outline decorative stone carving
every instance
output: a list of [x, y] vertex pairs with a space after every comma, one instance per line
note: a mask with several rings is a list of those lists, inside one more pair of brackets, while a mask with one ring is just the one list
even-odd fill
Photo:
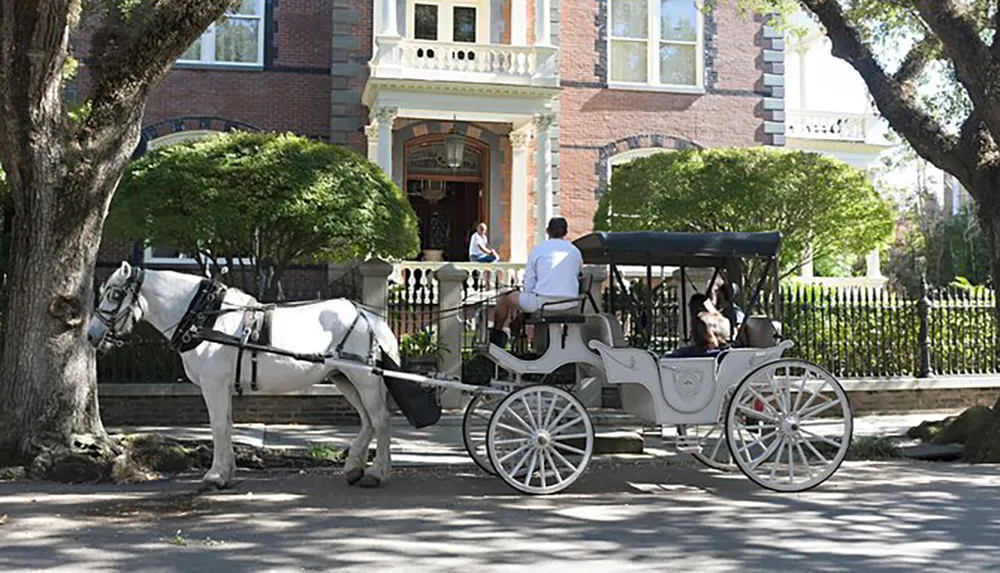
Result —
[[378, 138], [378, 123], [372, 123], [364, 127], [366, 137], [369, 143], [373, 143], [377, 142]]
[[543, 132], [548, 130], [555, 121], [555, 114], [536, 114], [534, 117], [534, 125], [537, 132]]
[[511, 132], [509, 136], [512, 148], [516, 150], [522, 150], [526, 149], [531, 136], [530, 131], [522, 129], [520, 130]]
[[375, 110], [374, 119], [379, 123], [386, 123], [391, 124], [399, 114], [399, 109], [396, 107], [380, 107]]

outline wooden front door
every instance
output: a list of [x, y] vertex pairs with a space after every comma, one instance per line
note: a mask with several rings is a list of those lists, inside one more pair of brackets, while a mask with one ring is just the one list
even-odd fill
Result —
[[476, 225], [481, 221], [480, 206], [480, 183], [471, 181], [450, 181], [415, 179], [409, 179], [407, 183], [408, 196], [420, 223], [421, 250], [441, 250], [445, 261], [460, 262], [468, 260], [468, 243]]

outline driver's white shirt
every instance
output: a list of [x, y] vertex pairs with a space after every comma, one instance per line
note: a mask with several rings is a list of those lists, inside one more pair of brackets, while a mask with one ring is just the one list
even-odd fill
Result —
[[537, 245], [530, 252], [527, 260], [524, 281], [524, 291], [542, 297], [554, 299], [576, 298], [579, 294], [579, 274], [582, 268], [582, 256], [578, 248], [566, 239], [549, 239]]

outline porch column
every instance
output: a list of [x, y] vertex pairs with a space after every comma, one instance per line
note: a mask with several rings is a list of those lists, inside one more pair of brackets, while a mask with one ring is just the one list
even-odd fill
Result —
[[527, 0], [511, 0], [511, 44], [514, 46], [527, 46]]
[[384, 314], [387, 307], [388, 279], [393, 270], [392, 264], [378, 259], [372, 259], [361, 264], [359, 270], [362, 277], [362, 301], [366, 306], [370, 307], [380, 314]]
[[880, 252], [877, 247], [867, 254], [866, 259], [866, 278], [882, 278], [882, 274], [880, 268]]
[[537, 234], [536, 245], [546, 240], [546, 226], [553, 213], [552, 181], [551, 176], [551, 144], [549, 131], [555, 116], [551, 114], [540, 114], [535, 116], [534, 121], [536, 136], [536, 168]]
[[806, 256], [806, 260], [800, 268], [799, 271], [799, 276], [803, 278], [813, 278], [814, 274], [812, 245], [810, 245], [807, 250]]
[[396, 0], [381, 0], [381, 5], [382, 27], [379, 35], [384, 36], [389, 36], [398, 37], [399, 35], [397, 20], [397, 15]]
[[367, 157], [371, 162], [378, 163], [378, 135], [379, 127], [377, 123], [372, 123], [365, 127], [365, 133], [367, 141]]
[[398, 108], [394, 107], [381, 107], [376, 109], [375, 116], [378, 126], [378, 164], [389, 177], [391, 180], [393, 171], [392, 166], [392, 133], [393, 123], [398, 114]]
[[530, 133], [526, 128], [510, 133], [513, 164], [512, 163], [510, 218], [510, 262], [517, 263], [525, 263], [527, 256], [527, 203], [528, 185], [527, 176], [528, 168], [527, 145], [530, 138]]
[[[464, 330], [463, 312], [455, 309], [461, 307], [463, 300], [463, 284], [468, 279], [469, 271], [459, 268], [453, 263], [447, 263], [434, 273], [439, 285], [438, 296], [439, 300], [438, 341], [442, 351], [437, 358], [438, 373], [462, 379], [462, 341]], [[466, 400], [459, 389], [447, 389], [441, 395], [441, 405], [445, 408], [460, 408], [465, 406]]]
[[[537, 46], [550, 47], [551, 43], [550, 31], [551, 27], [551, 0], [536, 0], [535, 21], [535, 39], [534, 44]], [[512, 15], [513, 13], [513, 4], [512, 6]]]

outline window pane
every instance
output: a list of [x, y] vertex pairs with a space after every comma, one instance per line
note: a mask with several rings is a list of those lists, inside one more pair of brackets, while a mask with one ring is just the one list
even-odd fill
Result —
[[659, 0], [660, 4], [661, 39], [668, 40], [696, 41], [697, 13], [698, 9], [694, 0]]
[[201, 39], [200, 37], [180, 56], [179, 60], [188, 60], [199, 61], [201, 58]]
[[647, 82], [647, 51], [646, 42], [623, 41], [611, 41], [611, 81]]
[[660, 83], [675, 85], [697, 85], [696, 70], [696, 55], [695, 46], [689, 45], [661, 44], [660, 51]]
[[257, 13], [258, 4], [257, 0], [241, 0], [240, 5], [229, 12], [230, 14], [249, 15], [262, 15]]
[[453, 7], [453, 42], [476, 42], [476, 8], [472, 7]]
[[438, 7], [435, 5], [421, 4], [415, 4], [415, 23], [414, 38], [422, 40], [438, 40]]
[[215, 48], [215, 61], [222, 62], [257, 63], [258, 55], [258, 29], [260, 24], [260, 20], [229, 17], [224, 22], [216, 25]]
[[647, 39], [648, 31], [648, 5], [647, 0], [612, 0], [612, 9], [611, 36], [616, 37]]

